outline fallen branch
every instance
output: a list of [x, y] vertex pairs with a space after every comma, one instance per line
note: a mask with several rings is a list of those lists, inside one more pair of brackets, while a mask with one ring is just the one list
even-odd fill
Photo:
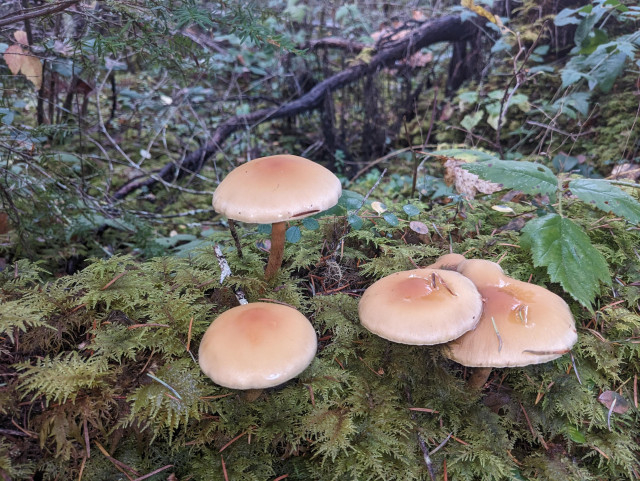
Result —
[[199, 172], [208, 158], [221, 149], [223, 143], [232, 133], [249, 125], [254, 125], [270, 120], [293, 116], [313, 109], [320, 108], [326, 95], [364, 77], [375, 73], [385, 67], [393, 66], [396, 61], [410, 57], [421, 49], [435, 43], [446, 41], [460, 41], [470, 36], [475, 30], [473, 23], [461, 20], [459, 16], [447, 16], [421, 25], [403, 38], [386, 43], [367, 63], [363, 62], [352, 66], [322, 81], [301, 97], [278, 107], [261, 109], [246, 115], [233, 116], [218, 126], [211, 136], [211, 140], [200, 148], [188, 154], [180, 164], [172, 161], [147, 178], [136, 179], [121, 186], [112, 196], [116, 199], [121, 199], [143, 187], [150, 187], [160, 181], [171, 181], [187, 173]]
[[302, 46], [302, 49], [309, 49], [316, 50], [326, 48], [332, 48], [346, 50], [350, 52], [358, 53], [371, 45], [364, 43], [336, 37], [327, 37], [324, 38], [313, 40]]
[[56, 4], [47, 4], [42, 6], [38, 6], [30, 9], [22, 9], [18, 12], [13, 12], [1, 18], [0, 19], [0, 27], [23, 21], [29, 19], [48, 15], [62, 11], [80, 2], [80, 0], [67, 0]]

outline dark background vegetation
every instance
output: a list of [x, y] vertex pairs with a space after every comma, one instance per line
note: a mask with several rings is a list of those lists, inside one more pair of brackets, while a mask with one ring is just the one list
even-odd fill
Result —
[[[610, 179], [637, 200], [640, 151], [640, 9], [632, 1], [494, 1], [474, 14], [468, 2], [286, 1], [60, 1], [12, 0], [0, 4], [0, 88], [0, 479], [64, 480], [69, 479], [355, 479], [640, 479], [637, 380], [640, 369], [640, 251], [635, 203], [629, 215], [576, 200], [569, 183], [573, 178]], [[366, 333], [357, 321], [357, 300], [363, 289], [383, 275], [429, 263], [449, 250], [498, 261], [512, 277], [544, 285], [569, 301], [581, 336], [572, 356], [538, 367], [495, 371], [483, 394], [467, 389], [464, 368], [442, 358], [439, 348], [397, 346]], [[251, 301], [266, 297], [296, 306], [311, 319], [321, 339], [318, 358], [299, 380], [252, 398], [214, 385], [199, 372], [194, 356], [198, 340], [215, 315], [235, 304], [232, 288], [243, 288]], [[263, 281], [265, 226], [240, 226], [244, 257], [239, 259], [223, 219], [210, 209], [212, 192], [226, 173], [250, 158], [291, 152], [320, 162], [339, 175], [347, 192], [332, 215], [292, 227], [283, 271], [272, 285]], [[560, 208], [553, 197], [511, 191], [473, 198], [444, 181], [446, 160], [483, 157], [543, 163], [557, 176], [562, 214], [577, 225], [609, 270], [595, 281], [591, 298], [577, 297], [568, 279], [555, 279], [520, 242], [525, 223]], [[221, 288], [213, 244], [221, 243], [234, 275]], [[597, 399], [606, 392], [627, 408], [623, 414]], [[180, 400], [148, 374], [162, 380], [183, 396]], [[488, 20], [488, 11], [502, 19], [497, 24]], [[429, 233], [410, 227], [418, 221]]]

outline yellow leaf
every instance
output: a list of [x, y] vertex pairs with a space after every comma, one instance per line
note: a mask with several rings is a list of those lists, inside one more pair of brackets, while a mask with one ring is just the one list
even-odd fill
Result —
[[16, 40], [19, 44], [28, 45], [29, 45], [27, 37], [27, 34], [23, 31], [19, 30], [14, 32], [14, 36]]
[[461, 0], [461, 4], [462, 6], [471, 10], [477, 14], [485, 18], [491, 22], [495, 24], [502, 29], [505, 28], [500, 18], [494, 15], [482, 7], [474, 4], [474, 0]]
[[385, 205], [382, 203], [378, 201], [375, 201], [371, 203], [371, 207], [379, 214], [381, 214], [385, 212], [387, 210]]
[[358, 60], [366, 64], [368, 64], [373, 56], [375, 52], [375, 48], [364, 48], [356, 58]]
[[15, 44], [8, 47], [5, 51], [3, 56], [5, 61], [11, 72], [15, 75], [19, 73], [21, 68], [23, 59], [25, 55], [24, 51], [20, 45]]

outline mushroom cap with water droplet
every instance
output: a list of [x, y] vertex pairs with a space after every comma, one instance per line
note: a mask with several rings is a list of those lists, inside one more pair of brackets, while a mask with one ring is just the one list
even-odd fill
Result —
[[342, 191], [340, 180], [328, 169], [310, 160], [295, 155], [275, 155], [255, 159], [240, 165], [228, 174], [218, 186], [213, 195], [212, 205], [215, 210], [231, 219], [254, 223], [272, 223], [303, 218], [328, 209], [337, 203]]
[[482, 309], [481, 297], [471, 281], [454, 271], [425, 268], [394, 273], [379, 280], [366, 289], [359, 303], [359, 317], [363, 326], [378, 336], [395, 342], [414, 345], [432, 345], [446, 342], [458, 337], [475, 326], [479, 319]]
[[317, 338], [314, 328], [303, 314], [292, 308], [277, 304], [258, 302], [238, 306], [226, 311], [216, 318], [206, 331], [199, 347], [199, 364], [204, 373], [216, 383], [222, 386], [235, 389], [261, 389], [279, 385], [297, 376], [313, 361], [317, 347]]
[[499, 265], [493, 262], [477, 259], [470, 259], [461, 263], [458, 267], [459, 272], [470, 279], [477, 287], [484, 300], [484, 308], [481, 319], [475, 328], [447, 345], [444, 355], [467, 367], [514, 367], [547, 362], [565, 354], [577, 340], [575, 322], [567, 304], [562, 298], [542, 287], [513, 279], [505, 275]]

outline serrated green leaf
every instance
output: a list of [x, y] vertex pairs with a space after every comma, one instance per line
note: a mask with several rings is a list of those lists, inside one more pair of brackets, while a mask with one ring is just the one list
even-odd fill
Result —
[[492, 160], [498, 160], [497, 157], [489, 153], [478, 150], [468, 149], [443, 149], [429, 152], [431, 155], [435, 155], [449, 157], [468, 162], [478, 162]]
[[465, 103], [474, 103], [478, 101], [478, 93], [475, 91], [467, 91], [459, 94], [458, 97], [459, 101]]
[[407, 204], [403, 206], [404, 213], [405, 212], [409, 217], [414, 216], [416, 216], [420, 214], [420, 209], [415, 206], [411, 204]]
[[293, 243], [297, 243], [301, 238], [301, 232], [298, 226], [290, 226], [285, 232], [285, 238], [287, 242]]
[[550, 196], [554, 196], [557, 189], [557, 181], [556, 177], [550, 169], [543, 165], [525, 161], [514, 161], [492, 160], [484, 162], [465, 164], [461, 167], [483, 179], [500, 184], [504, 187], [519, 190], [531, 195], [540, 194], [546, 194]]
[[589, 238], [581, 228], [572, 221], [557, 214], [550, 214], [529, 221], [522, 231], [521, 245], [532, 251], [534, 266], [545, 266], [552, 281], [560, 283], [564, 290], [588, 309], [599, 291], [600, 282], [610, 284], [610, 276], [607, 263], [601, 253], [591, 245]]
[[618, 53], [607, 56], [603, 62], [593, 73], [593, 75], [597, 81], [597, 85], [603, 93], [608, 93], [612, 88], [615, 81], [623, 71], [628, 57], [625, 53]]
[[581, 46], [580, 54], [584, 55], [588, 55], [594, 52], [598, 46], [608, 42], [609, 39], [606, 32], [600, 29], [595, 29], [582, 41]]
[[596, 11], [588, 15], [582, 19], [575, 32], [574, 39], [575, 44], [580, 46], [583, 42], [593, 31], [595, 25], [606, 11], [605, 9], [597, 9]]
[[470, 131], [481, 121], [484, 115], [484, 111], [478, 110], [477, 112], [471, 113], [467, 115], [461, 120], [460, 125], [467, 130]]
[[390, 225], [392, 226], [396, 226], [400, 223], [396, 215], [392, 213], [387, 212], [382, 215], [383, 219]]
[[570, 182], [569, 187], [572, 193], [585, 202], [594, 205], [600, 209], [625, 218], [635, 224], [640, 223], [640, 203], [630, 195], [606, 180], [584, 179], [578, 179]]
[[580, 72], [569, 67], [567, 67], [562, 70], [561, 74], [562, 84], [562, 88], [567, 87], [577, 82], [584, 77], [587, 76], [581, 72]]

